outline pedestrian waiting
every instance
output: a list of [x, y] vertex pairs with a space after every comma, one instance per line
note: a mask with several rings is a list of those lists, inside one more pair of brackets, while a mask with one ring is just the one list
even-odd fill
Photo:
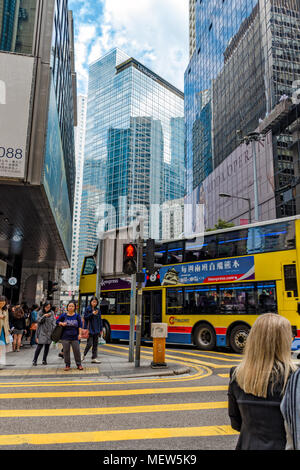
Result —
[[89, 305], [86, 309], [84, 315], [85, 328], [87, 328], [89, 332], [89, 336], [87, 340], [87, 344], [82, 357], [82, 361], [84, 361], [91, 347], [92, 347], [92, 363], [102, 363], [97, 359], [98, 351], [98, 343], [99, 335], [101, 335], [103, 327], [100, 309], [98, 307], [98, 298], [94, 296], [91, 300]]
[[36, 332], [36, 337], [37, 347], [35, 351], [33, 362], [33, 366], [37, 366], [37, 362], [40, 352], [44, 348], [42, 364], [47, 366], [47, 358], [52, 340], [51, 339], [51, 335], [56, 325], [55, 315], [51, 309], [51, 303], [48, 301], [46, 301], [43, 306], [41, 310], [37, 313], [37, 322], [38, 324]]
[[16, 307], [12, 309], [12, 313], [10, 325], [13, 337], [13, 351], [21, 352], [20, 351], [20, 350], [22, 343], [22, 336], [26, 329], [25, 315], [23, 310], [20, 306], [16, 306]]
[[61, 342], [63, 346], [63, 351], [65, 363], [64, 371], [69, 371], [71, 364], [70, 350], [72, 346], [72, 348], [76, 365], [79, 370], [84, 370], [81, 363], [80, 344], [82, 324], [80, 315], [76, 311], [76, 306], [74, 301], [70, 301], [67, 307], [67, 312], [60, 315], [56, 322], [56, 324], [63, 327]]
[[9, 316], [7, 308], [7, 300], [4, 296], [0, 296], [0, 370], [2, 370], [6, 364], [6, 352], [7, 348], [10, 344], [9, 320]]
[[36, 332], [38, 324], [37, 320], [38, 314], [38, 306], [34, 304], [32, 307], [30, 315], [30, 330], [31, 334], [30, 339], [30, 346], [32, 347], [36, 345]]
[[244, 356], [239, 366], [231, 369], [228, 396], [229, 406], [228, 410], [232, 428], [240, 432], [236, 448], [240, 450], [285, 450], [287, 440], [283, 416], [280, 410], [280, 406], [289, 378], [296, 369], [291, 357], [292, 330], [290, 322], [285, 318], [277, 314], [267, 313], [258, 317], [251, 329], [245, 347]]

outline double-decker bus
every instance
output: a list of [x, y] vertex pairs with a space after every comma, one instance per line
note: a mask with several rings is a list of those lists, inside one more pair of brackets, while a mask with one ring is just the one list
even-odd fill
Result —
[[[229, 347], [236, 352], [242, 352], [251, 327], [258, 315], [269, 312], [274, 312], [284, 316], [291, 322], [294, 338], [292, 350], [300, 349], [300, 305], [299, 266], [300, 244], [300, 218], [292, 217], [282, 219], [209, 232], [192, 238], [168, 241], [158, 244], [156, 251], [156, 263], [160, 266], [152, 276], [145, 275], [143, 292], [142, 338], [150, 340], [151, 322], [168, 323], [168, 343], [192, 344], [203, 350], [212, 350], [216, 347], [223, 346]], [[101, 307], [105, 328], [106, 340], [129, 339], [130, 311], [130, 279], [125, 277], [121, 279], [103, 279], [101, 289]], [[80, 305], [83, 310], [96, 290], [96, 269], [94, 260], [91, 256], [85, 258], [80, 279]]]

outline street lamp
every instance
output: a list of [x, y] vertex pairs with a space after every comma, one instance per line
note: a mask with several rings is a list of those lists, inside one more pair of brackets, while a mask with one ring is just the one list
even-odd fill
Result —
[[259, 133], [254, 131], [243, 137], [241, 129], [236, 131], [239, 140], [241, 143], [245, 143], [248, 146], [251, 142], [252, 146], [253, 162], [254, 184], [254, 202], [255, 220], [259, 222], [259, 212], [258, 191], [257, 168], [256, 146], [256, 142], [263, 141], [264, 137]]
[[224, 198], [234, 198], [244, 200], [248, 202], [249, 210], [248, 208], [249, 216], [249, 224], [253, 223], [252, 222], [251, 211], [251, 200], [250, 198], [246, 198], [232, 195], [225, 193], [221, 193], [220, 192], [219, 197]]

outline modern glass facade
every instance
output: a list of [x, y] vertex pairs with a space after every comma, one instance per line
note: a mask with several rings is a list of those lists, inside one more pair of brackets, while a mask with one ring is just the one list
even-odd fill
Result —
[[[210, 172], [221, 164], [239, 145], [236, 131], [241, 129], [243, 136], [257, 129], [261, 121], [267, 117], [281, 100], [292, 97], [295, 82], [300, 79], [300, 39], [299, 30], [300, 4], [299, 0], [284, 1], [276, 0], [244, 0], [224, 1], [212, 0], [204, 1], [198, 0], [196, 4], [195, 22], [196, 38], [196, 45], [185, 75], [185, 105], [187, 170], [186, 193], [189, 198], [194, 190], [201, 185]], [[293, 197], [289, 199], [291, 189], [297, 182], [297, 169], [299, 162], [299, 143], [293, 139], [289, 119], [281, 120], [280, 126], [273, 126], [274, 142], [274, 179], [276, 197], [277, 217], [291, 215], [296, 212], [296, 202]], [[207, 112], [204, 117], [202, 101], [200, 98], [208, 89], [210, 94], [211, 119]], [[295, 121], [299, 116], [299, 109], [295, 107]]]
[[132, 206], [139, 207], [139, 212], [145, 216], [145, 236], [159, 233], [161, 223], [159, 219], [152, 224], [146, 213], [151, 213], [152, 205], [161, 205], [166, 197], [173, 198], [183, 197], [184, 187], [184, 114], [183, 93], [135, 60], [129, 57], [118, 49], [115, 49], [90, 66], [87, 117], [86, 138], [81, 217], [80, 248], [82, 255], [93, 252], [97, 242], [96, 227], [105, 230], [127, 225], [137, 215], [135, 210], [131, 210]]
[[13, 52], [25, 54], [33, 54], [33, 40], [35, 28], [37, 0], [0, 0], [0, 50], [9, 52]]

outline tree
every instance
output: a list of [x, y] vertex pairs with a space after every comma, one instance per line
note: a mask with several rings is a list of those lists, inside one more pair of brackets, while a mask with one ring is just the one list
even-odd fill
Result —
[[208, 229], [205, 231], [211, 231], [223, 229], [230, 228], [235, 226], [235, 224], [233, 223], [228, 222], [221, 219], [219, 219], [217, 224], [212, 229]]

